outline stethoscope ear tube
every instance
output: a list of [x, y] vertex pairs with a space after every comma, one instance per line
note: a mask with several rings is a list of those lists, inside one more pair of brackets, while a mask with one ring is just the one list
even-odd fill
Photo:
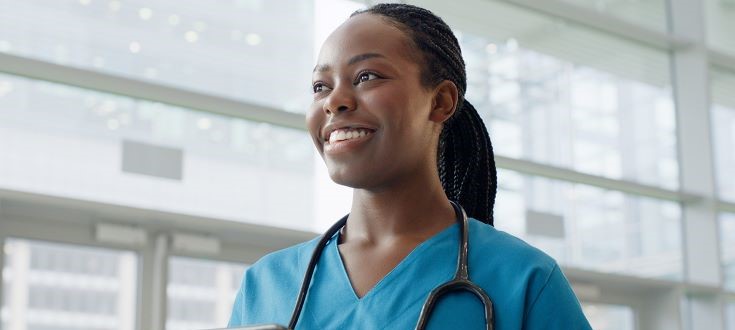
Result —
[[349, 214], [347, 214], [332, 226], [327, 231], [321, 238], [312, 254], [300, 289], [291, 319], [288, 325], [288, 329], [295, 329], [296, 324], [300, 316], [310, 284], [314, 270], [323, 250], [326, 246], [328, 242], [346, 223]]

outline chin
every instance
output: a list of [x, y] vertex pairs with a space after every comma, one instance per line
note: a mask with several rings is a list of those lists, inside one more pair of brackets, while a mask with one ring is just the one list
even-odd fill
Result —
[[328, 168], [329, 175], [332, 181], [340, 185], [358, 189], [368, 188], [372, 186], [376, 183], [375, 177], [370, 175], [366, 175], [364, 172], [360, 173], [360, 171], [353, 169], [340, 169]]

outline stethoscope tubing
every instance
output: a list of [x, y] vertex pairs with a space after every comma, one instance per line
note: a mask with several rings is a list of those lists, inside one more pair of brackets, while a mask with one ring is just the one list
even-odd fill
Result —
[[[494, 322], [493, 303], [483, 289], [469, 280], [468, 258], [469, 242], [468, 218], [463, 208], [454, 202], [450, 201], [456, 213], [460, 229], [460, 235], [457, 265], [453, 279], [433, 289], [427, 298], [421, 310], [415, 330], [421, 330], [425, 329], [432, 311], [439, 298], [452, 291], [461, 290], [473, 293], [483, 304], [487, 330], [492, 330]], [[289, 324], [287, 329], [295, 329], [303, 307], [313, 275], [314, 270], [323, 250], [331, 239], [346, 223], [349, 214], [347, 214], [328, 229], [320, 239], [310, 259]]]
[[290, 321], [287, 329], [294, 329], [302, 310], [311, 280], [312, 280], [314, 270], [323, 250], [331, 239], [346, 223], [349, 214], [347, 214], [328, 229], [318, 243], [311, 257], [298, 295], [296, 304]]
[[457, 203], [450, 201], [457, 215], [460, 228], [460, 238], [458, 252], [457, 268], [453, 279], [437, 287], [431, 291], [424, 304], [419, 315], [419, 317], [415, 330], [421, 330], [425, 329], [433, 309], [439, 298], [448, 293], [459, 290], [468, 291], [476, 296], [483, 304], [487, 330], [492, 330], [494, 326], [493, 303], [489, 297], [482, 288], [469, 280], [468, 256], [469, 248], [469, 225], [467, 216], [464, 210]]

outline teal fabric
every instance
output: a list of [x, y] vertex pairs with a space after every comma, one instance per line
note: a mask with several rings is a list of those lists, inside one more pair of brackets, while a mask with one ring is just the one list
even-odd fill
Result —
[[[338, 233], [333, 237], [325, 249], [315, 270], [313, 279], [297, 329], [414, 329], [423, 304], [430, 291], [453, 277], [458, 253], [459, 226], [454, 224], [419, 245], [361, 299], [357, 297], [350, 283], [337, 247]], [[470, 279], [484, 289], [494, 303], [495, 330], [523, 329], [591, 329], [569, 284], [558, 265], [552, 258], [521, 240], [474, 219], [470, 219], [469, 258]], [[317, 242], [317, 238], [310, 241], [267, 255], [246, 270], [234, 304], [229, 326], [275, 323], [287, 325], [311, 254]], [[459, 292], [444, 296], [436, 306], [429, 323], [428, 329], [484, 329], [485, 321], [481, 302], [471, 294]]]

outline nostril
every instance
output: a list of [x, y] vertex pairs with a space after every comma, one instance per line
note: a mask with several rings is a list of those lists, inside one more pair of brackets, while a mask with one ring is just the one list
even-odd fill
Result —
[[337, 110], [340, 112], [348, 110], [348, 107], [344, 105], [340, 106], [339, 106]]

